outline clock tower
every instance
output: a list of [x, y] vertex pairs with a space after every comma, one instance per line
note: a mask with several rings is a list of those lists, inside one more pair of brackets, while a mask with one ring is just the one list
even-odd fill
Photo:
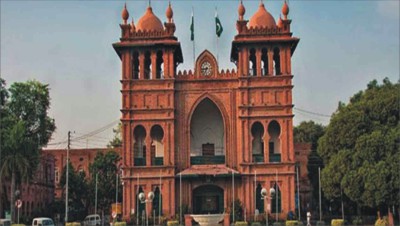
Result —
[[[216, 59], [210, 51], [204, 50], [197, 58], [193, 70], [177, 70], [178, 64], [184, 63], [180, 43], [174, 35], [175, 26], [171, 4], [166, 9], [166, 22], [162, 24], [150, 5], [137, 23], [128, 23], [129, 13], [125, 6], [122, 11], [121, 38], [113, 46], [122, 62], [121, 88], [122, 98], [121, 116], [123, 140], [123, 217], [128, 220], [133, 215], [139, 225], [146, 214], [172, 218], [182, 210], [183, 214], [179, 220], [190, 226], [194, 215], [213, 214], [224, 217], [224, 225], [229, 225], [229, 216], [219, 215], [232, 211], [232, 203], [239, 199], [248, 217], [258, 213], [253, 219], [260, 220], [268, 214], [280, 219], [285, 219], [289, 211], [295, 211], [295, 163], [293, 145], [292, 79], [291, 60], [300, 39], [292, 36], [291, 21], [288, 17], [289, 8], [285, 0], [282, 9], [282, 16], [276, 21], [262, 2], [249, 20], [245, 20], [245, 7], [241, 1], [238, 9], [237, 32], [232, 42], [230, 59], [235, 65], [235, 69], [220, 69]], [[266, 202], [260, 198], [262, 188], [273, 189], [277, 192]], [[155, 197], [145, 205], [139, 198], [150, 193]]]

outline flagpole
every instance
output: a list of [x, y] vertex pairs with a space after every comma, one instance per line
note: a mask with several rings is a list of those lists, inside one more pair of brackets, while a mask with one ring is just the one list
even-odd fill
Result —
[[139, 186], [140, 180], [140, 176], [138, 173], [137, 182], [137, 193], [136, 197], [137, 205], [136, 209], [137, 207], [136, 213], [137, 211], [137, 216], [136, 214], [137, 218], [136, 218], [137, 220], [137, 225], [139, 225], [139, 208], [140, 210], [139, 205], [139, 197], [138, 199], [139, 195], [139, 190], [140, 184]]
[[191, 21], [193, 28], [192, 27], [193, 31], [192, 30], [193, 37], [192, 44], [193, 52], [193, 59], [194, 69], [195, 67], [195, 55], [196, 57], [195, 50], [195, 46], [194, 31], [194, 9], [192, 5], [192, 16], [191, 20], [193, 21]]
[[161, 218], [161, 213], [162, 205], [161, 207], [162, 203], [161, 201], [162, 197], [162, 182], [161, 173], [161, 169], [160, 172], [160, 186], [159, 191], [160, 189], [159, 198], [159, 225], [161, 225], [161, 220], [160, 222]]
[[[216, 41], [217, 59], [217, 66], [219, 66], [219, 37], [217, 34]], [[217, 7], [215, 7], [215, 17], [218, 18]]]
[[255, 169], [254, 176], [254, 187], [255, 203], [254, 208], [255, 206], [254, 215], [254, 221], [256, 221], [256, 213], [255, 215], [256, 211], [255, 211], [256, 209], [257, 198], [256, 191], [256, 186], [257, 188], [256, 181], [257, 174]]

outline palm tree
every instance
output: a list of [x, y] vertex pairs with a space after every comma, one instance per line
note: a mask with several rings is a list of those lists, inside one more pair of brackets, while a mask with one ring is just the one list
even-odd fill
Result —
[[34, 144], [30, 138], [26, 134], [26, 128], [24, 122], [19, 120], [11, 129], [4, 142], [4, 153], [1, 164], [0, 173], [0, 178], [11, 178], [10, 205], [10, 210], [11, 216], [14, 221], [15, 218], [14, 213], [15, 193], [15, 189], [17, 184], [21, 183], [21, 181], [29, 179], [33, 175], [34, 169], [36, 165], [36, 161], [38, 154]]

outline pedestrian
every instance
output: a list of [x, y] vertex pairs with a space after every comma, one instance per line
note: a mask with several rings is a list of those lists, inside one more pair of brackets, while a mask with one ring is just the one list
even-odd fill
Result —
[[310, 224], [311, 218], [311, 213], [309, 210], [307, 213], [307, 226], [311, 226], [311, 222]]

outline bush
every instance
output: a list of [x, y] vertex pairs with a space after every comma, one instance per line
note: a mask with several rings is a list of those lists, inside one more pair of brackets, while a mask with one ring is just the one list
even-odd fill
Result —
[[298, 222], [299, 221], [293, 220], [287, 220], [285, 223], [286, 226], [295, 226], [299, 225]]
[[331, 226], [344, 226], [344, 220], [342, 219], [332, 219], [331, 224]]
[[250, 224], [252, 225], [250, 226], [262, 226], [260, 222], [254, 222]]
[[235, 221], [235, 226], [248, 226], [248, 223], [244, 221], [237, 221], [236, 223]]
[[387, 217], [382, 218], [377, 219], [376, 223], [375, 221], [375, 226], [387, 226], [389, 225]]
[[67, 225], [65, 226], [81, 226], [81, 223], [79, 222], [70, 222], [65, 224]]
[[116, 222], [112, 225], [117, 226], [125, 226], [128, 224], [125, 222]]
[[354, 225], [363, 225], [362, 218], [359, 216], [357, 216], [353, 218], [352, 223]]
[[167, 226], [179, 226], [179, 222], [175, 220], [173, 221], [167, 221]]

